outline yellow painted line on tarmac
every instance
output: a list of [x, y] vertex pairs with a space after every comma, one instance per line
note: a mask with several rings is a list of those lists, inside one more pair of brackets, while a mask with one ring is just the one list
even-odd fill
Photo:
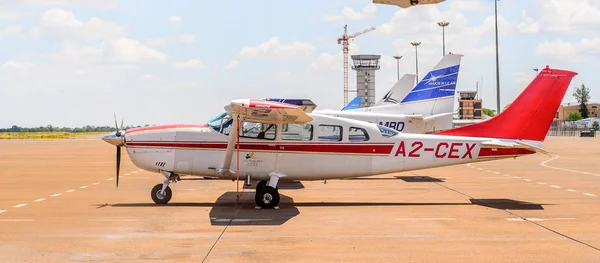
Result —
[[596, 197], [596, 195], [588, 193], [582, 193], [587, 196]]
[[12, 207], [16, 208], [20, 208], [28, 205], [26, 204], [28, 203], [22, 203], [24, 204], [19, 204]]
[[34, 202], [40, 202], [46, 200], [46, 198], [40, 198], [33, 201]]

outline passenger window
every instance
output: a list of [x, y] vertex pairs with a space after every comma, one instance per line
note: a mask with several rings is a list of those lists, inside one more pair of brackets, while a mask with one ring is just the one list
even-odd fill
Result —
[[370, 138], [366, 130], [362, 128], [354, 127], [350, 127], [349, 130], [349, 141], [353, 142], [362, 141], [368, 141]]
[[318, 140], [321, 141], [341, 141], [342, 139], [342, 128], [341, 126], [333, 125], [319, 125], [319, 133]]
[[276, 136], [276, 124], [270, 124], [254, 122], [241, 122], [240, 137], [251, 138], [261, 139], [274, 140]]
[[313, 125], [309, 124], [282, 124], [282, 132], [281, 139], [284, 140], [307, 141], [311, 141], [313, 137]]

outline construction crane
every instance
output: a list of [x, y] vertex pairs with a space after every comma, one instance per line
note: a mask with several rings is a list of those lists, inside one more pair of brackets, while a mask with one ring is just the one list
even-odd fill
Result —
[[344, 66], [344, 106], [348, 104], [348, 60], [349, 44], [349, 40], [356, 38], [358, 36], [374, 30], [377, 28], [373, 27], [366, 29], [362, 31], [349, 36], [347, 32], [347, 25], [345, 25], [344, 28], [344, 33], [341, 38], [337, 39], [338, 44], [342, 44], [343, 49], [344, 63], [343, 68]]

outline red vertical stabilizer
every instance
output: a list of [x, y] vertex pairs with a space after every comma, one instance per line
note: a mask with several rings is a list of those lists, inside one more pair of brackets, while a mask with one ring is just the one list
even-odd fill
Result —
[[546, 67], [536, 77], [515, 100], [512, 104], [502, 112], [493, 118], [482, 122], [449, 130], [439, 132], [436, 134], [444, 135], [482, 137], [542, 141], [544, 140], [560, 104], [565, 94], [572, 79], [577, 73], [565, 70], [553, 69]]

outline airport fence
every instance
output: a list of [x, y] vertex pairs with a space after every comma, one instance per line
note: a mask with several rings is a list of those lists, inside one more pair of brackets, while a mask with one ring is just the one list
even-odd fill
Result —
[[576, 137], [580, 136], [581, 131], [589, 131], [589, 128], [586, 127], [581, 125], [577, 125], [575, 121], [559, 120], [553, 120], [552, 124], [549, 130], [547, 135], [550, 136], [569, 136]]

